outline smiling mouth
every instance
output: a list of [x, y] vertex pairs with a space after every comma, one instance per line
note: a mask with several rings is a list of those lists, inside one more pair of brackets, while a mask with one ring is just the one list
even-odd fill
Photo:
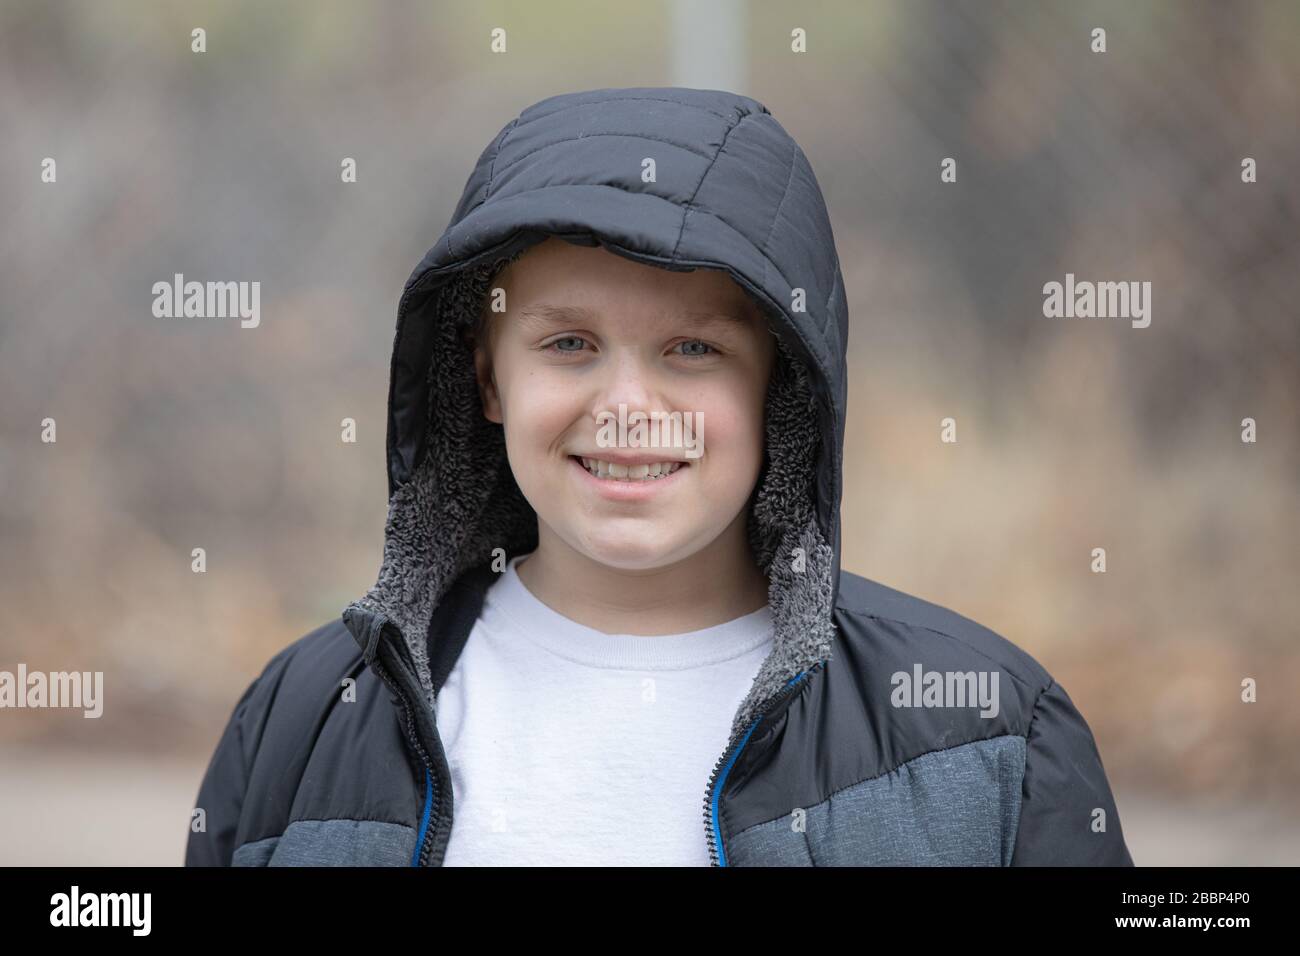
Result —
[[664, 479], [684, 467], [689, 467], [688, 463], [672, 460], [646, 464], [626, 465], [594, 458], [570, 456], [572, 460], [580, 463], [590, 474], [599, 479], [630, 483], [651, 482]]

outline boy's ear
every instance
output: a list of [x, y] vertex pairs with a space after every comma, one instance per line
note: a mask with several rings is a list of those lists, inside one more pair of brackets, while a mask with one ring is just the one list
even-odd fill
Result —
[[476, 379], [485, 416], [488, 420], [500, 424], [504, 423], [501, 413], [500, 400], [490, 356], [485, 345], [481, 343], [474, 348], [474, 359]]

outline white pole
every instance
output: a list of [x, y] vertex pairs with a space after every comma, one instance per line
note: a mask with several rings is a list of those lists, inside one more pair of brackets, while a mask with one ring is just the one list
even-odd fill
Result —
[[670, 79], [672, 85], [709, 89], [719, 89], [748, 95], [748, 66], [746, 48], [749, 23], [745, 0], [671, 0]]

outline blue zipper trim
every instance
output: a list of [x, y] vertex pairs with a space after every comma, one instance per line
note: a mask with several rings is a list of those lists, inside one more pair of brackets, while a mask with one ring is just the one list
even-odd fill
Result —
[[415, 845], [411, 866], [419, 867], [419, 856], [425, 837], [430, 819], [432, 803], [432, 788], [429, 768], [425, 767], [425, 800], [422, 818]]
[[[738, 758], [748, 740], [762, 719], [761, 714], [752, 724], [729, 761], [724, 768], [715, 786], [711, 806], [712, 822], [717, 848], [718, 859], [720, 868], [727, 866], [726, 858], [718, 820], [718, 807], [720, 798], [728, 773]], [[784, 688], [789, 688], [807, 674], [806, 669], [788, 681]]]

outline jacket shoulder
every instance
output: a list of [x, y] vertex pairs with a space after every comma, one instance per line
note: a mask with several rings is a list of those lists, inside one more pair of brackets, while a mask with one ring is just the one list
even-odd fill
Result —
[[[850, 572], [842, 572], [837, 607], [837, 646], [829, 664], [827, 698], [853, 702], [849, 716], [860, 725], [862, 718], [879, 728], [879, 749], [865, 748], [842, 773], [850, 780], [890, 780], [906, 766], [914, 783], [930, 762], [938, 768], [929, 793], [951, 789], [969, 800], [975, 780], [991, 766], [998, 767], [987, 788], [996, 795], [1002, 838], [1001, 861], [1015, 865], [1132, 865], [1100, 754], [1089, 726], [1065, 690], [1030, 654], [990, 629], [954, 611]], [[927, 684], [936, 672], [945, 681], [974, 671], [987, 678], [994, 692], [987, 708], [945, 706], [934, 707], [915, 692], [915, 672], [921, 671]], [[956, 770], [964, 753], [972, 761], [963, 771]], [[946, 818], [951, 808], [945, 804], [936, 818]], [[895, 694], [898, 684], [908, 687], [906, 693]]]
[[321, 625], [290, 643], [270, 659], [258, 681], [286, 681], [297, 687], [307, 688], [321, 681], [332, 686], [338, 673], [352, 670], [362, 659], [362, 651], [340, 616]]
[[857, 619], [859, 626], [841, 629], [849, 639], [860, 643], [884, 645], [871, 650], [866, 659], [878, 659], [878, 651], [886, 650], [929, 656], [937, 653], [957, 664], [965, 664], [973, 668], [995, 665], [1035, 692], [1044, 690], [1054, 682], [1052, 676], [1033, 656], [1002, 635], [975, 621], [950, 609], [851, 572], [842, 571], [836, 610]]
[[246, 841], [282, 831], [294, 799], [294, 790], [339, 699], [342, 678], [355, 678], [361, 699], [380, 697], [365, 691], [379, 682], [365, 666], [360, 648], [340, 618], [317, 627], [277, 652], [244, 690], [230, 714], [201, 783], [195, 807], [204, 811], [205, 830], [191, 831], [186, 850], [186, 865], [230, 865], [235, 849]]
[[245, 692], [240, 705], [246, 704], [246, 719], [258, 722], [258, 738], [265, 729], [265, 724], [273, 718], [275, 732], [298, 733], [304, 722], [316, 719], [319, 702], [325, 695], [334, 695], [343, 677], [362, 678], [363, 656], [360, 647], [339, 617], [321, 625], [292, 642], [273, 656]]

